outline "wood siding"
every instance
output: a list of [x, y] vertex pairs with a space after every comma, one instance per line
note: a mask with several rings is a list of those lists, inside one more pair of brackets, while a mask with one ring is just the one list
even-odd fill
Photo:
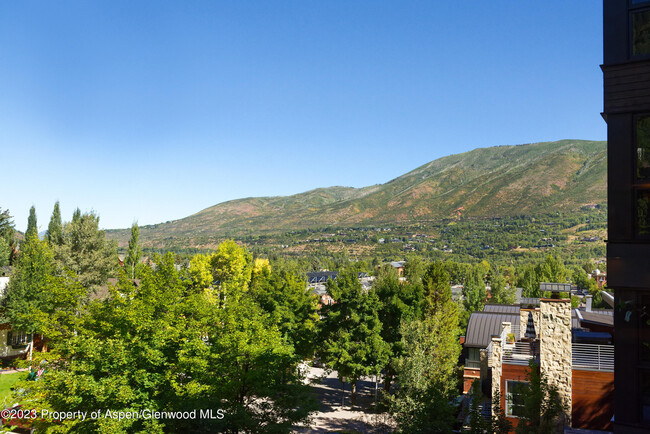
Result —
[[604, 78], [604, 112], [608, 114], [650, 111], [650, 61], [644, 61], [625, 65], [603, 66]]
[[[504, 363], [502, 366], [502, 371], [500, 388], [501, 392], [500, 400], [502, 409], [506, 411], [505, 393], [506, 391], [506, 380], [527, 381], [527, 373], [529, 370], [529, 366], [516, 365], [512, 365]], [[514, 429], [518, 426], [519, 419], [515, 417], [506, 417], [512, 424]]]
[[604, 372], [573, 370], [572, 381], [572, 427], [576, 428], [600, 430], [611, 430], [612, 426], [610, 422], [614, 412], [614, 373], [610, 372]]

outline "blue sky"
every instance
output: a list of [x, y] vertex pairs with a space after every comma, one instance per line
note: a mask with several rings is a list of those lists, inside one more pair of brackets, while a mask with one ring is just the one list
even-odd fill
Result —
[[55, 200], [60, 200], [64, 219], [69, 221], [74, 208], [97, 211], [103, 228], [129, 227], [136, 220], [142, 225], [181, 218], [217, 203], [243, 197], [293, 194], [315, 188], [337, 185], [360, 187], [387, 181], [436, 158], [481, 147], [575, 138], [605, 140], [606, 126], [602, 119], [602, 7], [600, 1], [569, 0], [529, 1], [291, 1], [10, 1], [0, 2], [0, 157], [4, 179], [0, 186], [0, 207], [11, 211], [18, 229], [25, 230], [29, 207], [35, 205], [41, 230], [46, 229]]

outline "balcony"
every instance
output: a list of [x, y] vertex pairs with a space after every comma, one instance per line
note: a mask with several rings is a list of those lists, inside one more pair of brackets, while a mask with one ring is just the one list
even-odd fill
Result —
[[572, 345], [572, 369], [577, 370], [599, 371], [606, 372], [614, 372], [614, 346], [612, 345], [584, 344], [574, 343]]

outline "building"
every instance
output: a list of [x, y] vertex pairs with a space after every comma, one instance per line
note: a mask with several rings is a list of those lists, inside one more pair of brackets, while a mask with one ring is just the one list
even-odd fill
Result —
[[615, 339], [615, 370], [623, 374], [615, 377], [615, 414], [614, 431], [629, 433], [650, 431], [650, 266], [650, 215], [648, 209], [650, 195], [650, 0], [603, 0], [604, 24], [604, 59], [602, 67], [604, 78], [604, 116], [608, 130], [608, 214], [607, 271], [608, 286], [614, 290], [616, 308], [614, 313]]
[[483, 311], [471, 313], [464, 342], [465, 367], [464, 372], [464, 392], [468, 392], [474, 379], [480, 379], [483, 391], [494, 398], [498, 393], [507, 417], [516, 426], [518, 419], [518, 387], [525, 382], [530, 360], [534, 360], [547, 380], [556, 386], [567, 407], [564, 424], [573, 428], [595, 430], [610, 429], [614, 408], [613, 404], [614, 374], [613, 315], [612, 310], [593, 310], [588, 297], [585, 308], [571, 309], [570, 285], [542, 284], [542, 291], [552, 290], [553, 298], [527, 299], [525, 304], [508, 306], [500, 305], [486, 305]]

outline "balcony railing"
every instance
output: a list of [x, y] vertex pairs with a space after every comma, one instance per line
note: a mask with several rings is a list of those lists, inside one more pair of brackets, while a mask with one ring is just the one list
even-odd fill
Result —
[[506, 343], [503, 347], [502, 363], [522, 365], [528, 366], [530, 360], [539, 355], [539, 347], [537, 342], [515, 342], [513, 343]]
[[576, 370], [586, 370], [595, 371], [614, 372], [614, 345], [608, 345], [586, 344], [572, 343], [572, 368]]

